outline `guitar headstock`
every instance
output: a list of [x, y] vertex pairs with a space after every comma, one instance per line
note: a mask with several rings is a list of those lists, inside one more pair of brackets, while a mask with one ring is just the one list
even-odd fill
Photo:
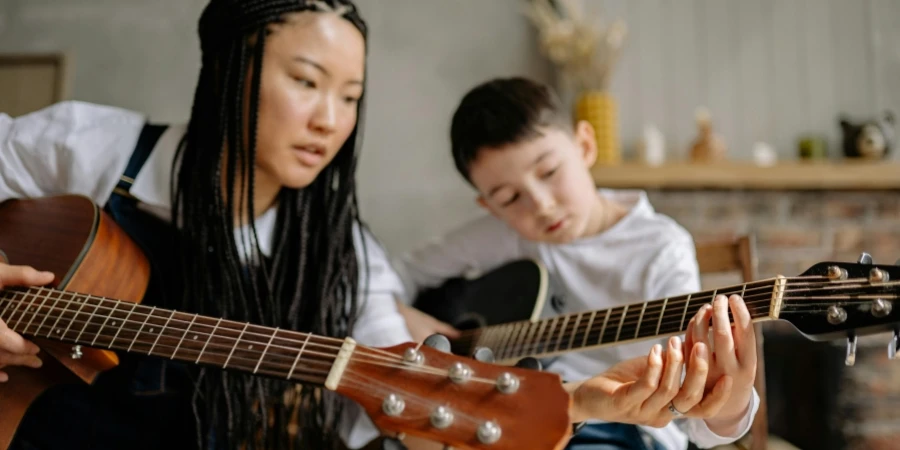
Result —
[[788, 278], [785, 284], [780, 319], [790, 322], [809, 339], [819, 341], [849, 338], [848, 355], [848, 364], [852, 364], [855, 353], [856, 336], [865, 335], [894, 330], [895, 336], [888, 349], [892, 357], [896, 353], [898, 344], [897, 331], [900, 327], [900, 265], [874, 264], [869, 255], [864, 253], [857, 263], [835, 262], [823, 262], [815, 264], [798, 277]]
[[459, 448], [484, 449], [514, 449], [529, 448], [562, 449], [572, 432], [568, 411], [571, 402], [558, 374], [486, 363], [440, 351], [424, 345], [407, 343], [387, 348], [370, 348], [358, 346], [351, 355], [336, 391], [362, 405], [377, 426], [384, 430], [406, 433]]

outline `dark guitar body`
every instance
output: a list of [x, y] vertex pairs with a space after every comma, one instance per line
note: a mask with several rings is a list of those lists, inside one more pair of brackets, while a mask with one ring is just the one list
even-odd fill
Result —
[[[87, 197], [70, 195], [37, 199], [11, 200], [0, 203], [0, 261], [15, 265], [26, 265], [55, 273], [55, 278], [51, 286], [59, 289], [136, 302], [142, 299], [149, 280], [149, 265], [139, 247], [95, 204]], [[49, 388], [60, 383], [92, 382], [99, 373], [118, 365], [118, 358], [114, 352], [87, 348], [83, 349], [83, 356], [77, 360], [70, 357], [71, 345], [36, 338], [34, 342], [40, 346], [43, 365], [40, 369], [9, 367], [3, 368], [10, 376], [9, 382], [0, 384], [0, 450], [8, 448], [26, 411], [36, 398]]]
[[[528, 259], [522, 259], [508, 262], [474, 278], [459, 277], [448, 280], [440, 286], [422, 291], [417, 297], [413, 306], [428, 314], [461, 330], [475, 329], [517, 321], [533, 321], [538, 319], [545, 301], [548, 297], [549, 283], [546, 269], [538, 262]], [[454, 341], [450, 344], [454, 353], [466, 356], [475, 350], [470, 347], [471, 341]]]

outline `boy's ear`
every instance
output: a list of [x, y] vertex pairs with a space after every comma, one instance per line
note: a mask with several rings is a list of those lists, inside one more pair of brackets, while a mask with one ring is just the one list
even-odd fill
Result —
[[485, 199], [482, 195], [479, 194], [476, 199], [476, 203], [482, 208], [490, 210], [490, 209]]
[[582, 151], [582, 158], [587, 168], [593, 166], [597, 158], [597, 147], [594, 128], [590, 123], [584, 120], [579, 120], [575, 126], [574, 135], [575, 142]]

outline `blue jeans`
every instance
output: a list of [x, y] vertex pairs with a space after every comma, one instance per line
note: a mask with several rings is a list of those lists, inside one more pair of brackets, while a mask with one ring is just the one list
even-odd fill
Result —
[[649, 445], [644, 441], [644, 436], [636, 426], [628, 424], [612, 423], [598, 423], [584, 425], [570, 440], [565, 450], [665, 450], [660, 444], [654, 441]]

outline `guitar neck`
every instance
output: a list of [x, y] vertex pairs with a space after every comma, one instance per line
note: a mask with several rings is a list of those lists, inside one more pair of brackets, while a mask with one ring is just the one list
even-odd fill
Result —
[[[346, 362], [345, 351], [352, 350], [353, 340], [344, 341], [313, 335], [146, 306], [88, 295], [45, 288], [12, 288], [0, 291], [0, 317], [13, 330], [25, 336], [40, 337], [79, 345], [133, 352], [197, 364], [202, 364], [305, 383], [322, 384], [332, 388]], [[80, 357], [80, 347], [73, 347], [73, 357]]]
[[779, 277], [771, 279], [613, 308], [558, 316], [537, 321], [522, 321], [481, 328], [463, 338], [470, 351], [478, 347], [490, 347], [498, 360], [517, 359], [526, 356], [543, 357], [592, 348], [662, 337], [683, 333], [690, 320], [702, 306], [711, 303], [715, 296], [737, 294], [743, 296], [754, 321], [765, 320], [778, 317], [786, 279]]

